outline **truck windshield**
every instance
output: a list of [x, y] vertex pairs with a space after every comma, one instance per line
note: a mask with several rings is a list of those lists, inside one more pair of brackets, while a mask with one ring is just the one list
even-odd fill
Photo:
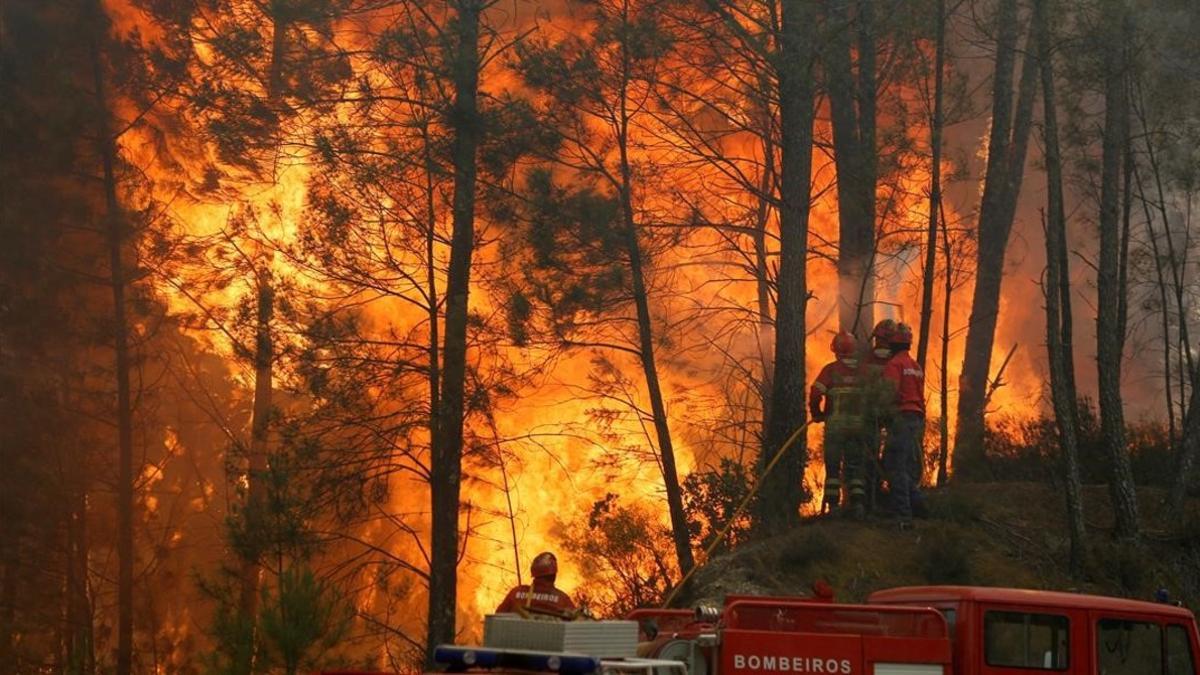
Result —
[[987, 611], [984, 622], [985, 654], [987, 665], [997, 667], [1013, 667], [1048, 670], [1064, 670], [1068, 667], [1069, 641], [1069, 621], [1066, 616], [1023, 612]]
[[1194, 658], [1188, 632], [1184, 626], [1178, 625], [1169, 625], [1166, 632], [1167, 648], [1167, 675], [1194, 675], [1196, 671]]
[[1148, 672], [1160, 672], [1163, 661], [1163, 645], [1162, 630], [1159, 624], [1147, 622], [1115, 619], [1102, 619], [1098, 622], [1097, 637], [1097, 660], [1100, 675], [1143, 675]]

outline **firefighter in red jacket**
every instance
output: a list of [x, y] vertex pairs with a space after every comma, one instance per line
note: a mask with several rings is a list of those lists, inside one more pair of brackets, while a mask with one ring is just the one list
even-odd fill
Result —
[[864, 473], [868, 490], [868, 500], [870, 507], [874, 508], [882, 476], [881, 452], [882, 430], [892, 402], [891, 388], [883, 378], [883, 370], [892, 357], [891, 338], [896, 329], [897, 323], [891, 319], [883, 319], [874, 326], [871, 336], [871, 342], [862, 355], [864, 387], [867, 397], [867, 426], [870, 434], [868, 442]]
[[865, 405], [861, 364], [858, 358], [858, 345], [853, 335], [843, 332], [834, 337], [831, 347], [836, 359], [823, 368], [812, 385], [809, 398], [810, 413], [814, 422], [825, 424], [824, 451], [826, 475], [822, 510], [835, 511], [840, 506], [843, 478], [852, 515], [860, 516], [864, 513], [865, 489], [863, 466], [872, 436], [865, 415]]
[[925, 424], [924, 372], [908, 352], [912, 341], [912, 329], [904, 324], [898, 324], [890, 340], [895, 353], [884, 368], [883, 377], [890, 384], [893, 398], [887, 426], [887, 439], [884, 451], [884, 466], [888, 478], [893, 508], [902, 530], [910, 528], [914, 512], [921, 513], [924, 507], [920, 488], [923, 435]]
[[529, 618], [548, 618], [568, 620], [574, 619], [578, 614], [576, 607], [569, 595], [555, 586], [555, 582], [558, 569], [556, 556], [550, 552], [542, 552], [535, 557], [531, 565], [532, 583], [519, 585], [511, 590], [497, 608], [496, 613], [516, 613]]

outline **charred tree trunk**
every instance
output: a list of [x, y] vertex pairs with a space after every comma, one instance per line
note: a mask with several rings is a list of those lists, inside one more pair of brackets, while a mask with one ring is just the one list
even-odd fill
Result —
[[682, 577], [688, 573], [695, 564], [691, 548], [686, 515], [684, 511], [672, 440], [654, 354], [654, 343], [647, 290], [645, 286], [642, 254], [635, 223], [633, 219], [629, 168], [624, 140], [621, 144], [621, 178], [623, 184], [621, 198], [624, 213], [625, 241], [630, 268], [632, 291], [637, 316], [639, 355], [650, 402], [672, 529], [672, 536]]
[[941, 413], [939, 421], [939, 448], [937, 486], [942, 487], [948, 482], [949, 436], [948, 410], [949, 404], [949, 376], [948, 363], [951, 334], [950, 318], [954, 285], [953, 251], [950, 240], [948, 224], [945, 219], [944, 213], [939, 207], [942, 233], [943, 255], [946, 267], [944, 276], [941, 348], [940, 399]]
[[[936, 269], [936, 256], [938, 245], [938, 219], [941, 209], [941, 174], [940, 170], [942, 137], [944, 122], [943, 100], [944, 96], [945, 40], [946, 11], [945, 0], [938, 0], [935, 36], [934, 96], [931, 123], [931, 173], [929, 207], [929, 222], [926, 240], [917, 360], [922, 370], [926, 370], [932, 315], [934, 280]], [[941, 481], [941, 464], [939, 460], [939, 485]], [[946, 409], [942, 407], [942, 417], [946, 417]], [[945, 265], [951, 266], [948, 258]]]
[[94, 120], [98, 154], [102, 165], [102, 181], [104, 193], [107, 249], [109, 261], [109, 283], [113, 304], [112, 326], [115, 356], [115, 376], [117, 388], [116, 415], [118, 432], [117, 489], [117, 544], [118, 558], [117, 601], [118, 605], [116, 675], [128, 675], [132, 672], [133, 649], [133, 575], [134, 561], [133, 528], [133, 468], [132, 409], [130, 371], [129, 327], [125, 297], [126, 284], [123, 253], [127, 243], [129, 229], [120, 205], [117, 193], [116, 158], [116, 139], [111, 131], [104, 66], [104, 56], [100, 43], [107, 31], [105, 10], [97, 3], [89, 2], [84, 8], [93, 18], [90, 48], [95, 102]]
[[[1141, 174], [1136, 162], [1133, 162], [1133, 177], [1137, 185], [1139, 200], [1142, 205], [1146, 223], [1147, 237], [1150, 243], [1154, 261], [1156, 287], [1160, 304], [1160, 327], [1163, 350], [1163, 369], [1164, 391], [1167, 412], [1168, 432], [1168, 439], [1170, 446], [1180, 452], [1181, 447], [1176, 422], [1175, 405], [1172, 384], [1172, 353], [1170, 323], [1172, 313], [1171, 302], [1168, 297], [1168, 283], [1164, 272], [1162, 252], [1153, 223], [1154, 219], [1149, 206], [1142, 181]], [[1169, 233], [1164, 226], [1164, 230], [1169, 237]]]
[[[269, 267], [256, 271], [257, 313], [254, 356], [255, 380], [250, 439], [247, 456], [247, 491], [245, 504], [246, 526], [253, 532], [265, 514], [267, 498], [265, 482], [267, 478], [269, 445], [268, 435], [273, 405], [273, 370], [275, 358], [271, 327], [274, 315], [274, 294]], [[249, 646], [241, 656], [245, 662], [238, 664], [241, 672], [252, 673], [257, 656], [257, 618], [261, 572], [261, 552], [256, 545], [240, 563], [238, 612], [249, 625]], [[284, 8], [279, 2], [272, 2], [267, 6], [272, 32], [270, 59], [267, 76], [267, 99], [272, 108], [278, 107], [283, 91], [283, 69], [286, 52], [288, 21]]]
[[[859, 1], [857, 14], [852, 20], [848, 8], [849, 0], [836, 0], [828, 5], [830, 38], [825, 60], [833, 133], [839, 216], [839, 245], [837, 265], [839, 281], [839, 324], [841, 330], [861, 334], [871, 330], [874, 289], [871, 269], [875, 243], [875, 190], [876, 184], [874, 43], [872, 29], [873, 10], [870, 0]], [[858, 77], [856, 82], [851, 59], [855, 45], [858, 51]], [[853, 31], [858, 33], [858, 45], [851, 39]]]
[[[1169, 280], [1177, 323], [1177, 343], [1176, 348], [1178, 396], [1181, 426], [1176, 461], [1176, 470], [1168, 495], [1169, 514], [1173, 522], [1182, 523], [1187, 492], [1193, 476], [1197, 458], [1200, 454], [1200, 418], [1196, 406], [1200, 399], [1197, 389], [1200, 384], [1200, 370], [1192, 355], [1189, 324], [1188, 305], [1185, 296], [1185, 274], [1183, 268], [1187, 249], [1186, 244], [1181, 255], [1175, 246], [1166, 205], [1166, 197], [1157, 153], [1154, 144], [1154, 137], [1146, 127], [1144, 101], [1135, 107], [1142, 123], [1149, 166], [1154, 182], [1158, 214], [1163, 224], [1162, 238], [1166, 249], [1167, 266], [1171, 274]], [[1152, 218], [1149, 209], [1149, 202], [1141, 188], [1141, 181], [1136, 162], [1134, 167], [1155, 255], [1160, 297], [1163, 304], [1164, 358], [1164, 377], [1166, 381], [1168, 408], [1171, 404], [1170, 383], [1170, 350], [1169, 346], [1166, 289], [1168, 282], [1163, 279], [1162, 259], [1157, 238], [1151, 226]], [[1188, 198], [1189, 210], [1184, 226], [1185, 233], [1190, 226], [1190, 212], [1191, 194]], [[1142, 100], [1140, 87], [1135, 79], [1134, 84], [1138, 102]], [[1169, 411], [1170, 419], [1174, 420], [1174, 413]], [[1186, 391], [1191, 386], [1190, 397]]]
[[1074, 367], [1070, 354], [1063, 349], [1063, 325], [1073, 322], [1068, 308], [1065, 313], [1062, 306], [1063, 296], [1069, 293], [1069, 271], [1067, 267], [1066, 220], [1063, 193], [1061, 153], [1059, 147], [1053, 60], [1047, 14], [1048, 0], [1037, 0], [1034, 19], [1042, 84], [1044, 119], [1043, 129], [1048, 197], [1045, 237], [1047, 269], [1044, 291], [1046, 313], [1047, 345], [1052, 403], [1061, 448], [1070, 546], [1070, 569], [1077, 579], [1084, 573], [1087, 544], [1079, 464], [1078, 427], [1076, 416], [1077, 399], [1072, 377], [1067, 374]]
[[72, 507], [67, 514], [67, 595], [69, 640], [66, 646], [68, 663], [80, 673], [87, 674], [95, 672], [94, 634], [88, 576], [88, 565], [89, 545], [87, 533], [87, 500], [85, 491], [78, 488]]
[[454, 132], [452, 152], [453, 172], [452, 231], [446, 289], [442, 381], [437, 433], [433, 441], [430, 471], [431, 491], [431, 550], [427, 646], [427, 661], [431, 666], [433, 648], [438, 644], [453, 641], [456, 629], [456, 580], [459, 540], [459, 517], [465, 408], [465, 391], [470, 277], [475, 240], [476, 158], [482, 135], [478, 109], [479, 51], [479, 32], [483, 0], [458, 0], [455, 4], [456, 13], [448, 30], [453, 35], [454, 51], [452, 66], [454, 97], [450, 122]]
[[1106, 37], [1098, 47], [1103, 55], [1105, 112], [1102, 143], [1100, 209], [1098, 224], [1100, 240], [1097, 280], [1098, 307], [1096, 333], [1101, 432], [1110, 470], [1109, 488], [1116, 519], [1116, 533], [1119, 538], [1133, 539], [1138, 536], [1139, 523], [1135, 488], [1129, 458], [1126, 451], [1120, 376], [1124, 337], [1121, 300], [1113, 301], [1122, 294], [1121, 250], [1123, 237], [1120, 211], [1122, 152], [1128, 133], [1128, 99], [1125, 85], [1126, 57], [1122, 39], [1125, 35], [1126, 11], [1119, 0], [1114, 0], [1105, 6], [1109, 30], [1101, 32]]
[[[771, 126], [772, 115], [769, 103], [764, 102], [762, 111], [763, 121], [762, 139], [763, 153], [763, 170], [759, 185], [758, 205], [755, 220], [754, 240], [756, 296], [759, 322], [768, 326], [772, 320], [768, 266], [767, 232], [771, 213], [771, 195], [774, 190], [775, 177], [774, 173], [775, 157], [775, 149]], [[763, 89], [770, 85], [764, 84]]]
[[[273, 404], [273, 378], [274, 354], [271, 325], [274, 313], [274, 291], [268, 270], [262, 270], [257, 281], [257, 315], [254, 359], [255, 371], [255, 388], [252, 408], [251, 433], [247, 456], [247, 495], [244, 507], [245, 525], [252, 539], [265, 514], [267, 502], [266, 488], [269, 446], [268, 436]], [[255, 545], [242, 561], [239, 573], [240, 588], [238, 609], [241, 616], [251, 625], [250, 644], [244, 655], [247, 662], [240, 664], [244, 672], [251, 673], [256, 656], [256, 623], [261, 573], [261, 553]]]
[[957, 474], [967, 478], [978, 477], [984, 470], [984, 416], [1005, 256], [1019, 194], [1032, 118], [1037, 71], [1036, 60], [1027, 56], [1023, 61], [1014, 114], [1012, 87], [1018, 31], [1017, 0], [1003, 0], [999, 6], [997, 51], [993, 88], [993, 115], [988, 147], [987, 169], [978, 222], [978, 248], [976, 260], [976, 280], [959, 388], [954, 464]]
[[1168, 504], [1172, 521], [1181, 525], [1184, 521], [1187, 493], [1195, 472], [1196, 459], [1200, 454], [1200, 388], [1193, 382], [1187, 411], [1184, 417], [1180, 451], [1177, 456], [1176, 475], [1169, 492]]
[[[805, 421], [805, 353], [807, 289], [806, 264], [810, 194], [814, 96], [811, 49], [815, 14], [812, 2], [787, 2], [782, 5], [780, 48], [774, 59], [779, 81], [781, 132], [781, 166], [780, 261], [779, 265], [775, 355], [769, 413], [759, 467], [760, 473], [779, 452], [787, 440]], [[773, 472], [763, 477], [756, 510], [756, 523], [764, 532], [778, 530], [798, 522], [804, 469], [807, 459], [806, 446], [801, 438], [788, 452]]]
[[2, 545], [4, 549], [4, 558], [3, 577], [0, 583], [0, 663], [14, 663], [16, 658], [14, 647], [17, 638], [16, 609], [18, 601], [18, 578], [21, 548], [19, 542], [7, 531], [5, 539]]
[[[673, 539], [681, 576], [686, 575], [694, 565], [687, 520], [683, 505], [672, 440], [656, 363], [653, 334], [641, 247], [634, 217], [632, 193], [632, 177], [628, 154], [628, 142], [629, 120], [626, 93], [623, 89], [620, 96], [617, 146], [619, 150], [620, 172], [620, 197], [625, 235], [625, 246], [630, 267], [631, 287], [636, 312], [638, 331], [638, 350], [649, 397], [667, 499]], [[622, 42], [623, 77], [628, 77], [630, 71], [628, 52]]]

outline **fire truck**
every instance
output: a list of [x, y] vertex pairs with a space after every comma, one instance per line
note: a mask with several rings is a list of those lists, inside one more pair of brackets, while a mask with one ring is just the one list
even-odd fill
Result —
[[1200, 650], [1195, 617], [1191, 611], [1174, 605], [1071, 593], [960, 586], [928, 586], [889, 589], [872, 594], [864, 604], [845, 604], [799, 597], [728, 596], [720, 608], [636, 610], [627, 617], [637, 625], [636, 655], [626, 658], [606, 658], [578, 653], [446, 645], [437, 650], [436, 659], [445, 671], [505, 675], [509, 673], [556, 673], [568, 675], [1030, 675], [1200, 675], [1197, 660]]

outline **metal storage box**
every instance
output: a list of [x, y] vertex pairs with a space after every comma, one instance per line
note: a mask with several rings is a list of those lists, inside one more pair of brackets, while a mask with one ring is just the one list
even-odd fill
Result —
[[631, 658], [636, 656], [637, 638], [637, 624], [633, 621], [580, 621], [570, 622], [530, 620], [511, 614], [493, 614], [485, 617], [484, 632], [484, 645], [489, 647], [584, 654], [602, 658]]

